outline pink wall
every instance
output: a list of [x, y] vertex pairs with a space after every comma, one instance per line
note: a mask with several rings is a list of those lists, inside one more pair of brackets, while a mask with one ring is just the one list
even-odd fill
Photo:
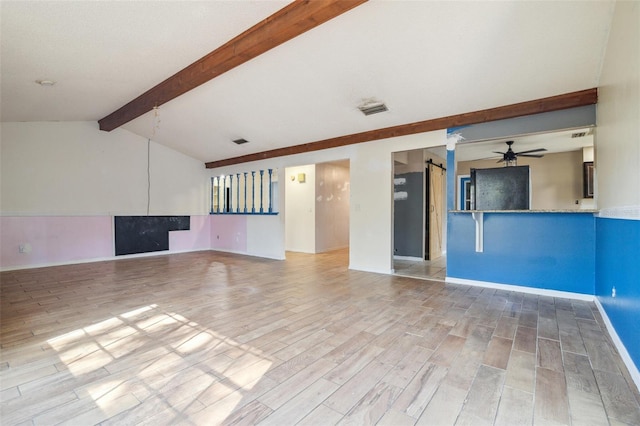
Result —
[[[112, 226], [113, 216], [1, 216], [0, 221], [0, 269], [15, 269], [116, 258], [114, 254], [114, 242]], [[191, 216], [189, 231], [169, 231], [169, 252], [180, 252], [211, 249], [211, 219], [209, 215]], [[26, 244], [31, 245], [31, 252], [20, 254], [19, 247]], [[243, 244], [246, 249], [246, 238], [242, 237]], [[162, 254], [167, 252], [157, 252], [154, 254]]]
[[[50, 216], [43, 216], [37, 217], [23, 216], [21, 217], [0, 217], [0, 268], [7, 268], [24, 267], [65, 263], [89, 259], [101, 259], [113, 256], [112, 216], [68, 216], [64, 217]], [[31, 247], [31, 253], [19, 253], [19, 246], [28, 243]]]
[[186, 231], [169, 231], [169, 252], [177, 252], [201, 250], [211, 249], [210, 230], [211, 223], [209, 215], [204, 216], [190, 216], [190, 230]]
[[247, 249], [247, 216], [241, 215], [211, 215], [211, 249], [218, 250], [242, 253], [246, 253]]

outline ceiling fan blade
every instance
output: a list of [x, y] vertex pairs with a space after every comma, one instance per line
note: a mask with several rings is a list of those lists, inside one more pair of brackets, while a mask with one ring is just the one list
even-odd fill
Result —
[[504, 155], [507, 153], [503, 152], [493, 151], [493, 153]]
[[500, 163], [505, 161], [504, 158], [499, 160], [498, 159], [497, 163]]
[[517, 156], [522, 157], [526, 157], [539, 158], [543, 158], [544, 156], [545, 155], [537, 154], [520, 154]]
[[516, 153], [516, 155], [527, 154], [537, 152], [547, 151], [547, 149], [543, 148], [538, 148], [540, 149], [536, 149], [524, 151]]

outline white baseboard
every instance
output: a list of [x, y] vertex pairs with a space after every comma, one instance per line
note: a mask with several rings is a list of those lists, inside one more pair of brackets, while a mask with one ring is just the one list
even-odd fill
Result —
[[315, 252], [316, 254], [332, 252], [333, 251], [341, 250], [349, 248], [349, 247], [348, 243], [347, 245], [343, 245], [331, 247], [325, 247], [324, 249]]
[[355, 267], [350, 263], [348, 266], [348, 269], [351, 270], [365, 272], [379, 274], [390, 275], [394, 275], [394, 269], [384, 270], [369, 268], [363, 268], [359, 266]]
[[275, 255], [256, 253], [247, 252], [243, 253], [236, 253], [238, 254], [262, 259], [279, 260], [281, 261], [286, 260], [286, 255]]
[[74, 260], [60, 262], [56, 262], [37, 264], [32, 264], [4, 267], [0, 267], [0, 272], [20, 270], [59, 266], [81, 264], [97, 262], [110, 261], [125, 259], [139, 258], [155, 256], [161, 256], [174, 254], [195, 252], [204, 251], [209, 251], [212, 249], [206, 248], [201, 249], [170, 251], [166, 250], [144, 253], [94, 258]]
[[208, 251], [214, 251], [241, 255], [276, 260], [285, 260], [285, 257], [268, 256], [249, 253], [240, 251], [220, 249], [218, 248], [203, 248], [199, 249], [171, 251], [166, 250], [144, 253], [94, 258], [56, 262], [37, 264], [32, 264], [4, 267], [0, 267], [0, 272], [33, 269], [49, 267], [80, 264], [127, 259], [140, 258], [156, 256], [162, 256], [174, 254]]
[[60, 266], [69, 265], [89, 263], [106, 261], [115, 260], [121, 256], [117, 257], [111, 256], [113, 257], [107, 257], [84, 259], [67, 261], [61, 262], [57, 262], [37, 264], [31, 264], [14, 266], [4, 267], [0, 267], [0, 272], [33, 269], [48, 267]]
[[640, 372], [631, 357], [617, 333], [604, 308], [597, 297], [595, 297], [595, 303], [602, 317], [606, 327], [615, 345], [637, 388], [640, 389]]
[[538, 288], [517, 285], [503, 284], [465, 279], [446, 276], [445, 282], [450, 283], [497, 289], [510, 291], [514, 291], [526, 293], [553, 297], [566, 298], [587, 301], [591, 301], [595, 300], [595, 296], [585, 294]]
[[399, 256], [395, 255], [393, 256], [394, 260], [400, 260], [417, 261], [423, 261], [425, 260], [420, 257], [403, 256]]
[[211, 248], [210, 251], [226, 253], [241, 255], [248, 255], [246, 252], [242, 251], [228, 249], [216, 248]]
[[514, 285], [501, 284], [489, 282], [479, 281], [450, 277], [446, 277], [445, 282], [449, 283], [475, 286], [527, 293], [532, 294], [555, 297], [574, 299], [586, 301], [593, 301], [597, 307], [602, 317], [606, 327], [624, 363], [627, 368], [634, 383], [639, 390], [640, 388], [640, 372], [636, 366], [605, 311], [598, 298], [592, 295], [588, 295], [577, 293], [567, 292]]
[[445, 278], [422, 276], [406, 274], [395, 272], [395, 270], [392, 270], [392, 274], [399, 277], [409, 278], [421, 280], [425, 281], [446, 282]]
[[233, 250], [229, 249], [216, 248], [207, 249], [210, 251], [225, 253], [240, 255], [244, 256], [255, 257], [263, 259], [278, 260], [286, 260], [286, 257], [282, 256], [276, 256], [257, 254], [251, 253], [244, 251]]

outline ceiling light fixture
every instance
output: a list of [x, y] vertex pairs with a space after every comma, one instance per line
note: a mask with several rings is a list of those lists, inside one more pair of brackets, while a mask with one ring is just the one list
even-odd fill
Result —
[[42, 86], [46, 86], [48, 87], [53, 86], [57, 83], [55, 81], [51, 80], [43, 79], [45, 80], [36, 80], [35, 82], [40, 85]]
[[371, 99], [365, 101], [357, 108], [366, 116], [387, 111], [388, 109], [384, 102]]

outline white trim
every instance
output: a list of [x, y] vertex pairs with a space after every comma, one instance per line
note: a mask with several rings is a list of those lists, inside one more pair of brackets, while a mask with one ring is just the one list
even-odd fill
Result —
[[574, 299], [586, 301], [593, 301], [598, 309], [603, 319], [605, 325], [610, 336], [624, 363], [627, 368], [632, 379], [637, 388], [640, 389], [640, 372], [628, 352], [605, 311], [598, 298], [592, 295], [569, 292], [512, 285], [502, 284], [449, 277], [445, 277], [445, 282], [449, 283], [475, 286], [520, 292], [539, 295]]
[[592, 295], [554, 290], [523, 286], [518, 285], [504, 284], [451, 277], [447, 276], [444, 282], [455, 284], [459, 284], [503, 290], [521, 292], [531, 294], [546, 296], [573, 299], [585, 301], [592, 301], [596, 298]]
[[447, 135], [446, 147], [447, 151], [455, 151], [455, 147], [458, 142], [465, 139], [464, 137], [457, 133], [453, 133]]
[[[247, 252], [243, 253], [235, 253], [235, 254], [264, 259], [283, 261], [286, 260], [286, 255], [282, 256], [278, 255], [270, 255], [255, 253], [250, 253]], [[220, 251], [218, 250], [212, 250], [215, 251]]]
[[93, 258], [76, 260], [62, 262], [58, 262], [38, 264], [32, 264], [14, 266], [4, 267], [0, 267], [0, 272], [1, 272], [32, 269], [48, 267], [70, 265], [97, 262], [109, 261], [118, 259], [115, 257], [101, 257], [97, 258]]
[[463, 182], [463, 180], [469, 179], [470, 182], [470, 175], [458, 175], [457, 178], [457, 187], [458, 191], [456, 191], [457, 196], [456, 199], [456, 203], [458, 210], [465, 210], [465, 205], [462, 205], [462, 199], [466, 200], [464, 187]]
[[418, 261], [420, 262], [425, 260], [420, 257], [406, 256], [402, 256], [394, 255], [393, 258], [395, 260], [403, 260], [414, 261]]
[[315, 254], [327, 253], [328, 252], [346, 249], [349, 248], [349, 245], [347, 244], [348, 245], [344, 245], [326, 248], [321, 251], [316, 251]]
[[483, 252], [484, 233], [483, 228], [484, 221], [483, 216], [483, 212], [472, 212], [472, 217], [475, 222], [475, 252]]
[[640, 206], [625, 206], [621, 207], [617, 207], [601, 209], [597, 217], [606, 218], [619, 219], [636, 220], [640, 220]]
[[633, 381], [638, 389], [640, 389], [640, 372], [631, 357], [619, 336], [618, 335], [604, 308], [597, 297], [593, 298], [602, 317], [606, 327], [624, 363], [628, 370]]
[[393, 275], [399, 277], [416, 279], [425, 281], [438, 282], [446, 282], [444, 278], [433, 277], [429, 276], [425, 276], [411, 275], [400, 272], [392, 272]]
[[212, 251], [226, 253], [242, 255], [247, 255], [247, 253], [243, 251], [232, 250], [217, 248], [211, 248], [210, 250]]
[[[248, 252], [235, 250], [231, 250], [218, 248], [211, 248], [210, 251], [225, 253], [240, 255], [244, 256], [253, 257], [264, 259], [277, 260], [286, 260], [286, 256], [282, 257], [274, 256], [270, 256], [258, 254], [253, 254]], [[297, 253], [312, 254], [316, 253], [302, 252]]]
[[365, 272], [370, 273], [381, 274], [390, 275], [394, 275], [394, 270], [393, 268], [388, 270], [379, 270], [368, 268], [354, 267], [351, 263], [347, 266], [349, 270]]
[[[216, 248], [210, 248], [209, 250], [211, 251], [225, 253], [233, 254], [251, 257], [255, 257], [263, 259], [278, 260], [286, 260], [286, 257], [271, 256], [255, 254], [249, 253], [249, 252], [230, 249]], [[314, 254], [316, 253], [300, 252], [298, 253], [310, 254]]]
[[167, 250], [127, 255], [122, 255], [114, 256], [83, 259], [49, 263], [20, 265], [16, 266], [0, 267], [0, 272], [22, 270], [41, 268], [47, 267], [60, 266], [80, 264], [109, 261], [156, 256], [161, 256], [173, 254], [207, 251], [213, 250], [209, 248], [203, 248], [201, 249], [171, 251]]
[[67, 212], [63, 211], [57, 212], [32, 212], [24, 211], [20, 212], [10, 211], [5, 212], [0, 212], [0, 217], [92, 217], [137, 216], [210, 216], [210, 212], [202, 213], [186, 213], [164, 212], [152, 212], [150, 215], [145, 212], [136, 213], [126, 212], [90, 212], [92, 211], [84, 212]]

